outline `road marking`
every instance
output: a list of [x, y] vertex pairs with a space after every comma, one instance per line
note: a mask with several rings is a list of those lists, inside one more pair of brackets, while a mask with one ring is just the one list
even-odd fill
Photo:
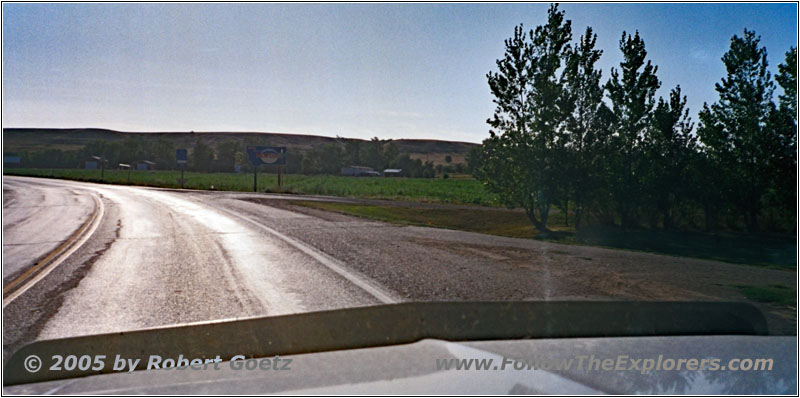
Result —
[[26, 291], [35, 284], [42, 279], [85, 243], [98, 227], [104, 215], [104, 206], [102, 202], [94, 193], [90, 193], [95, 204], [93, 213], [81, 227], [54, 250], [43, 259], [3, 287], [3, 308]]
[[333, 271], [359, 287], [383, 303], [388, 304], [397, 303], [401, 301], [399, 298], [382, 287], [378, 286], [368, 278], [347, 269], [345, 265], [332, 257], [302, 242], [281, 233], [257, 221], [224, 208], [218, 207], [218, 209], [243, 220], [247, 221], [284, 241], [294, 247], [307, 254]]

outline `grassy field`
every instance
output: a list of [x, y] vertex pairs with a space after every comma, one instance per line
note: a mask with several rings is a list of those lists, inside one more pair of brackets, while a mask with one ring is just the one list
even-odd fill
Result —
[[307, 201], [291, 201], [292, 204], [382, 221], [398, 224], [427, 226], [461, 230], [496, 235], [523, 238], [536, 238], [536, 232], [523, 213], [500, 209], [471, 210], [458, 208], [431, 208], [367, 205], [329, 202]]
[[739, 285], [735, 286], [750, 300], [765, 303], [770, 303], [783, 306], [796, 306], [796, 290], [790, 287], [776, 284], [777, 285], [759, 286]]
[[[553, 213], [550, 218], [550, 228], [558, 232], [545, 240], [570, 244], [586, 245], [714, 260], [785, 270], [796, 270], [796, 245], [794, 236], [753, 236], [738, 234], [711, 234], [696, 232], [676, 232], [642, 229], [625, 231], [611, 227], [586, 229], [578, 233], [566, 225], [562, 213]], [[518, 238], [541, 239], [523, 212], [504, 209], [423, 208], [410, 206], [368, 205], [325, 202], [291, 201], [298, 205], [404, 225], [417, 225], [453, 229]]]
[[[273, 174], [258, 173], [258, 191], [263, 192], [273, 192], [398, 200], [418, 202], [465, 204], [488, 206], [498, 206], [496, 197], [486, 192], [479, 181], [472, 179], [435, 179], [327, 176], [283, 175], [281, 188], [277, 188], [277, 176]], [[253, 188], [253, 173], [205, 173], [185, 172], [185, 188], [209, 190], [208, 189], [251, 192]], [[173, 188], [181, 187], [179, 183], [180, 171], [133, 171], [129, 173], [121, 170], [106, 170], [102, 182], [108, 183]], [[82, 181], [101, 182], [99, 170], [67, 169], [4, 169], [4, 174], [11, 175], [59, 178]]]

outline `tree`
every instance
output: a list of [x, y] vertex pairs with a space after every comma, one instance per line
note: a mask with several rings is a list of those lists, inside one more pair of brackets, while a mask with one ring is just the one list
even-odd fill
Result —
[[597, 36], [593, 32], [591, 27], [587, 27], [577, 44], [568, 53], [563, 79], [568, 99], [564, 102], [571, 105], [571, 111], [568, 116], [566, 144], [568, 148], [568, 157], [565, 163], [567, 169], [564, 175], [568, 184], [565, 211], [568, 217], [568, 205], [570, 198], [575, 204], [575, 227], [580, 228], [582, 219], [591, 199], [596, 193], [598, 179], [596, 158], [603, 139], [599, 116], [605, 106], [603, 102], [604, 90], [600, 83], [602, 72], [594, 67], [602, 54], [602, 50], [595, 49]]
[[349, 139], [342, 139], [344, 142], [344, 154], [345, 158], [344, 163], [348, 165], [361, 165], [361, 140]]
[[392, 159], [394, 159], [400, 154], [400, 150], [396, 142], [395, 142], [390, 139], [385, 142], [382, 147], [382, 164], [379, 170], [381, 170], [387, 166], [388, 166]]
[[647, 128], [651, 125], [652, 112], [655, 104], [655, 94], [660, 85], [656, 75], [657, 69], [646, 57], [645, 43], [636, 31], [634, 37], [624, 32], [619, 42], [623, 57], [619, 71], [615, 68], [611, 68], [611, 77], [606, 85], [613, 115], [615, 132], [612, 141], [616, 155], [613, 162], [612, 173], [615, 177], [611, 182], [613, 195], [621, 221], [621, 226], [626, 227], [632, 224], [633, 211], [640, 202], [641, 186], [639, 179], [641, 170], [638, 160], [642, 158], [643, 142]]
[[775, 79], [783, 90], [783, 94], [779, 96], [780, 106], [773, 110], [770, 120], [770, 124], [777, 134], [778, 140], [772, 167], [774, 180], [773, 184], [776, 198], [783, 210], [796, 218], [797, 184], [797, 93], [797, 49], [793, 47], [785, 55], [785, 62], [778, 66], [779, 72]]
[[158, 138], [151, 146], [150, 156], [146, 156], [154, 161], [159, 169], [172, 169], [176, 167], [176, 157], [174, 144], [171, 141], [164, 138]]
[[687, 98], [681, 95], [680, 86], [676, 86], [670, 93], [668, 102], [660, 98], [654, 111], [652, 128], [648, 129], [648, 134], [645, 141], [646, 146], [647, 172], [646, 177], [648, 200], [662, 216], [661, 225], [666, 229], [672, 228], [674, 219], [674, 211], [684, 197], [688, 196], [689, 174], [688, 170], [692, 157], [696, 150], [696, 138], [692, 133], [694, 126], [689, 115], [689, 110], [686, 106]]
[[344, 150], [338, 142], [332, 142], [322, 145], [316, 146], [307, 153], [302, 160], [302, 172], [309, 174], [339, 174], [341, 167], [346, 166], [343, 162], [344, 158]]
[[762, 198], [773, 179], [772, 160], [775, 150], [781, 147], [781, 138], [770, 125], [769, 119], [775, 107], [772, 101], [774, 86], [768, 67], [766, 48], [759, 46], [760, 40], [753, 31], [745, 29], [742, 37], [734, 35], [729, 49], [722, 58], [728, 74], [715, 87], [720, 99], [709, 107], [706, 103], [699, 114], [700, 122], [698, 132], [700, 139], [714, 162], [719, 163], [721, 169], [727, 170], [727, 191], [735, 206], [743, 213], [748, 231], [755, 232], [758, 228], [758, 218]]
[[362, 155], [361, 160], [365, 165], [375, 169], [382, 169], [385, 164], [385, 160], [383, 156], [383, 142], [377, 137], [373, 137], [370, 141], [366, 142], [362, 149]]
[[781, 106], [787, 108], [796, 122], [797, 108], [797, 48], [793, 47], [785, 54], [785, 63], [779, 65], [778, 69], [780, 74], [776, 75], [776, 80], [784, 92], [779, 98]]
[[498, 71], [486, 74], [496, 107], [494, 116], [486, 122], [491, 126], [490, 137], [484, 141], [484, 165], [482, 175], [489, 190], [496, 193], [506, 205], [522, 207], [535, 228], [544, 233], [548, 233], [547, 223], [550, 206], [558, 201], [559, 192], [558, 163], [564, 143], [559, 138], [562, 133], [567, 116], [562, 103], [565, 95], [563, 86], [557, 75], [568, 53], [571, 36], [571, 22], [564, 19], [564, 12], [558, 10], [558, 5], [552, 5], [549, 10], [547, 23], [526, 34], [521, 25], [515, 28], [513, 37], [505, 41], [505, 56], [496, 62]]
[[235, 161], [235, 165], [239, 166], [241, 171], [249, 170], [248, 165], [248, 159], [247, 155], [243, 152], [239, 151], [237, 151], [234, 156]]
[[214, 160], [214, 153], [211, 147], [202, 140], [198, 140], [195, 145], [193, 150], [192, 157], [192, 168], [196, 171], [210, 171]]
[[236, 155], [238, 148], [238, 142], [231, 140], [227, 140], [218, 144], [216, 148], [217, 157], [216, 166], [217, 171], [227, 172], [231, 172], [235, 170], [236, 160]]
[[469, 150], [465, 156], [466, 164], [466, 172], [470, 174], [477, 179], [480, 179], [480, 171], [483, 161], [482, 157], [483, 153], [482, 146], [472, 146]]

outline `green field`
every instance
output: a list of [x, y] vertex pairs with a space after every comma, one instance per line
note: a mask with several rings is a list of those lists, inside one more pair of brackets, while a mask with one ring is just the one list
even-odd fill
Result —
[[796, 306], [796, 290], [790, 287], [776, 284], [777, 285], [760, 286], [738, 285], [735, 286], [750, 300], [765, 303], [771, 303], [783, 306]]
[[[497, 206], [498, 202], [495, 196], [486, 192], [479, 181], [472, 179], [434, 179], [330, 176], [318, 175], [283, 175], [282, 180], [282, 187], [278, 188], [276, 174], [258, 173], [258, 191], [263, 192], [272, 192], [397, 200], [419, 202], [465, 204], [489, 206]], [[67, 169], [20, 169], [4, 169], [4, 174], [11, 175], [58, 178], [83, 181], [171, 188], [179, 188], [180, 171], [136, 171], [106, 170], [102, 182], [99, 170]], [[219, 190], [253, 192], [253, 173], [207, 173], [185, 172], [185, 188], [207, 190], [212, 189]]]

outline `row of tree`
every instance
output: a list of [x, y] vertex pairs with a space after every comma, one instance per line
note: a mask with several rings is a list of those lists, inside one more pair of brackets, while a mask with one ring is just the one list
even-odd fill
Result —
[[[283, 171], [290, 173], [315, 174], [339, 174], [342, 167], [349, 166], [367, 166], [377, 170], [388, 168], [402, 169], [406, 177], [431, 178], [443, 173], [463, 170], [463, 165], [443, 166], [435, 167], [433, 163], [411, 158], [408, 153], [401, 153], [396, 143], [391, 140], [381, 140], [376, 137], [369, 141], [340, 139], [328, 144], [316, 146], [306, 151], [287, 150], [287, 165]], [[129, 164], [143, 160], [155, 161], [158, 169], [176, 169], [177, 165], [175, 157], [176, 143], [164, 138], [155, 139], [131, 138], [118, 141], [98, 141], [91, 143], [80, 150], [66, 151], [56, 149], [21, 153], [22, 163], [27, 167], [52, 168], [69, 168], [80, 167], [81, 161], [88, 159], [92, 156], [101, 156], [107, 160], [107, 167], [116, 168], [119, 163]], [[260, 142], [230, 139], [213, 144], [200, 138], [189, 148], [188, 161], [188, 170], [203, 172], [231, 172], [237, 169], [246, 172], [253, 171], [246, 156], [246, 146], [251, 145], [265, 145]]]
[[623, 32], [619, 44], [623, 60], [606, 81], [597, 65], [603, 51], [596, 48], [597, 37], [589, 26], [577, 42], [572, 44], [571, 23], [557, 5], [549, 7], [547, 24], [526, 32], [521, 24], [505, 43], [505, 55], [496, 61], [497, 69], [486, 76], [497, 107], [492, 118], [487, 121], [492, 128], [480, 151], [471, 152], [467, 162], [490, 191], [497, 193], [507, 205], [524, 208], [535, 228], [548, 232], [548, 217], [553, 206], [572, 216], [578, 229], [589, 220], [620, 225], [624, 228], [647, 224], [667, 228], [691, 225], [700, 219], [708, 230], [721, 226], [718, 220], [726, 220], [726, 226], [744, 225], [749, 232], [759, 230], [761, 217], [772, 219], [770, 229], [782, 223], [784, 229], [794, 229], [796, 217], [796, 141], [797, 137], [796, 48], [790, 48], [775, 80], [783, 89], [777, 104], [773, 100], [775, 83], [768, 69], [767, 52], [754, 32], [745, 29], [743, 36], [732, 36], [730, 48], [722, 59], [728, 73], [716, 87], [720, 100], [701, 109], [697, 129], [691, 119], [679, 85], [670, 90], [668, 98], [655, 98], [661, 83], [657, 77], [657, 67], [649, 61], [641, 35]]
[[[438, 170], [431, 161], [424, 162], [420, 159], [412, 159], [408, 153], [402, 153], [396, 143], [391, 140], [381, 140], [376, 137], [368, 141], [340, 139], [336, 142], [316, 147], [301, 155], [301, 172], [308, 174], [338, 174], [343, 166], [365, 166], [380, 171], [388, 168], [401, 169], [404, 176], [419, 178], [432, 178], [436, 176]], [[443, 168], [439, 168], [439, 172], [443, 172]]]

